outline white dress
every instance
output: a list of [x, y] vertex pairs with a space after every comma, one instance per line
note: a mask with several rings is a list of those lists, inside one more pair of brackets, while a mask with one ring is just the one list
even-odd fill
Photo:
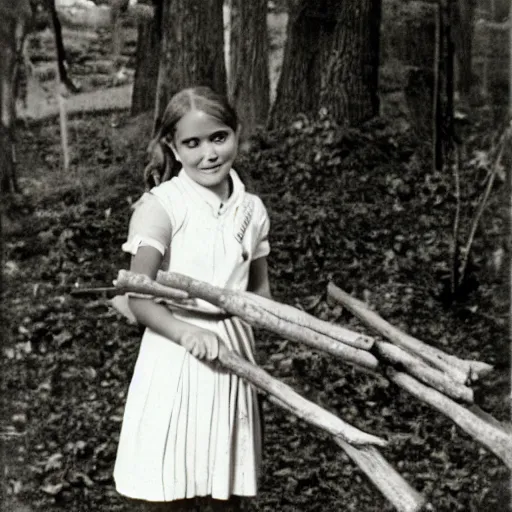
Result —
[[[166, 501], [209, 495], [216, 499], [228, 499], [230, 495], [253, 496], [257, 493], [257, 478], [261, 461], [261, 426], [255, 390], [243, 380], [220, 369], [215, 369], [196, 359], [176, 343], [146, 328], [127, 397], [114, 472], [117, 491], [129, 497], [151, 501]], [[233, 169], [230, 173], [233, 185], [232, 194], [224, 205], [212, 192], [196, 183], [182, 170], [177, 177], [156, 187], [142, 197], [132, 217], [128, 239], [122, 248], [134, 255], [140, 245], [151, 245], [164, 254], [164, 268], [229, 289], [243, 290], [247, 288], [250, 262], [269, 253], [268, 235], [269, 221], [264, 205], [257, 196], [248, 193]], [[216, 332], [228, 347], [253, 363], [254, 340], [250, 326], [235, 317], [224, 319], [174, 310], [175, 317]]]

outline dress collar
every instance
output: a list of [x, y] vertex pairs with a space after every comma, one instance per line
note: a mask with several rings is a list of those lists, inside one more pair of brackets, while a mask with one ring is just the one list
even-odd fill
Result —
[[189, 177], [185, 170], [182, 169], [178, 174], [178, 179], [196, 196], [210, 206], [215, 214], [220, 214], [227, 210], [231, 204], [235, 203], [245, 191], [245, 186], [234, 169], [231, 169], [229, 175], [232, 181], [233, 188], [231, 194], [224, 204], [217, 195], [206, 187], [199, 184]]

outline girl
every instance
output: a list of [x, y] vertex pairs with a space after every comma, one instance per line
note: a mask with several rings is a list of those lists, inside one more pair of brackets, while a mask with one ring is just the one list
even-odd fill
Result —
[[[253, 362], [254, 341], [251, 328], [241, 320], [224, 314], [209, 303], [199, 300], [189, 309], [173, 309], [152, 300], [132, 296], [128, 299], [131, 312], [137, 321], [146, 327], [128, 394], [114, 472], [117, 490], [151, 510], [201, 510], [203, 505], [215, 510], [240, 510], [241, 497], [255, 496], [257, 489], [257, 476], [261, 459], [261, 426], [256, 394], [251, 386], [213, 363], [222, 344]], [[181, 168], [177, 175], [143, 195], [132, 216], [128, 239], [122, 248], [132, 254], [131, 270], [155, 278], [159, 269], [185, 274], [221, 287], [238, 290], [248, 290], [270, 298], [267, 267], [269, 219], [264, 205], [257, 196], [247, 193], [238, 175], [232, 168], [239, 142], [239, 127], [236, 114], [224, 98], [204, 86], [179, 91], [169, 102], [153, 146], [166, 145]]]

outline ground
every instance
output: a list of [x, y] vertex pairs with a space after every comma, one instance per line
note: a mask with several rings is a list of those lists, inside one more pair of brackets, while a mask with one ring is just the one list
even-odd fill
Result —
[[[5, 510], [125, 511], [128, 506], [113, 490], [112, 471], [124, 402], [140, 339], [139, 329], [129, 325], [110, 307], [106, 296], [76, 298], [69, 293], [76, 286], [107, 286], [128, 261], [121, 251], [132, 204], [143, 191], [141, 179], [145, 145], [151, 129], [151, 112], [132, 120], [117, 102], [115, 111], [73, 115], [70, 124], [71, 170], [62, 171], [57, 119], [20, 125], [18, 160], [23, 196], [17, 197], [4, 230], [4, 331], [2, 395], [4, 410], [0, 427], [5, 463], [4, 498]], [[498, 178], [475, 240], [467, 287], [456, 302], [447, 301], [451, 233], [455, 204], [451, 173], [432, 171], [425, 147], [407, 132], [380, 118], [356, 130], [340, 128], [327, 119], [313, 123], [302, 119], [285, 130], [258, 134], [238, 161], [267, 206], [272, 223], [269, 265], [275, 299], [361, 332], [373, 333], [325, 296], [329, 280], [368, 303], [385, 318], [412, 335], [460, 357], [484, 360], [496, 366], [493, 374], [475, 386], [478, 405], [502, 422], [509, 419], [508, 276], [506, 265], [506, 185]], [[257, 331], [259, 365], [304, 395], [358, 427], [392, 440], [382, 453], [415, 489], [427, 496], [437, 511], [505, 511], [509, 503], [507, 466], [441, 415], [381, 378], [358, 371], [327, 356], [263, 331]], [[394, 509], [328, 436], [265, 401], [265, 450], [261, 492], [251, 509], [261, 511], [386, 511]], [[105, 33], [81, 39], [72, 70], [82, 81], [84, 90], [117, 101], [127, 85], [109, 94], [93, 92], [113, 85], [108, 65], [97, 66], [106, 59]], [[484, 123], [469, 144], [462, 182], [462, 241], [467, 240], [470, 223], [480, 196], [487, 167], [469, 161], [477, 149], [486, 154], [491, 144], [491, 129]], [[41, 60], [50, 53], [41, 46]]]

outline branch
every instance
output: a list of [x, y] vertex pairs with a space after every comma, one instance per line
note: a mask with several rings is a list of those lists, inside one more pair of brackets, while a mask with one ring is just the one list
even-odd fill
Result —
[[370, 444], [380, 446], [385, 446], [389, 443], [382, 438], [362, 432], [314, 403], [309, 401], [294, 391], [291, 387], [272, 377], [262, 369], [246, 360], [234, 352], [222, 345], [219, 349], [219, 361], [225, 368], [269, 394], [278, 400], [281, 406], [298, 417], [315, 426], [350, 444], [361, 445]]
[[477, 228], [491, 192], [494, 181], [500, 166], [506, 144], [504, 143], [509, 139], [510, 128], [507, 128], [500, 140], [500, 148], [487, 182], [486, 188], [473, 218], [467, 243], [464, 249], [460, 272], [459, 285], [463, 283], [471, 249], [473, 243]]
[[460, 281], [459, 278], [459, 266], [458, 268], [460, 250], [459, 243], [460, 219], [461, 204], [460, 185], [460, 172], [461, 158], [459, 145], [456, 146], [455, 153], [455, 162], [453, 165], [453, 171], [455, 191], [455, 196], [456, 202], [453, 228], [451, 278], [451, 291], [452, 297], [454, 297], [458, 289]]
[[503, 461], [512, 470], [512, 436], [506, 427], [495, 420], [490, 421], [483, 415], [476, 414], [437, 391], [426, 386], [407, 374], [399, 372], [389, 368], [387, 373], [390, 380], [418, 398], [436, 409], [446, 416], [472, 437], [485, 446]]
[[160, 284], [145, 275], [122, 270], [118, 273], [118, 278], [114, 282], [114, 286], [119, 289], [124, 293], [131, 292], [173, 300], [188, 299], [189, 295], [186, 291], [178, 290]]
[[[392, 502], [399, 512], [419, 512], [425, 502], [424, 498], [412, 488], [382, 456], [376, 449], [367, 450], [368, 445], [386, 446], [387, 442], [381, 438], [365, 433], [346, 423], [331, 413], [304, 398], [287, 385], [272, 377], [262, 369], [222, 346], [219, 352], [218, 361], [223, 367], [242, 378], [269, 395], [269, 400], [309, 423], [324, 430], [333, 435], [335, 441], [361, 469], [384, 495]], [[121, 270], [115, 283], [117, 289], [125, 291], [135, 291], [155, 297], [174, 297], [178, 291], [160, 283], [156, 283], [147, 277]], [[180, 293], [196, 296], [197, 289], [200, 297], [220, 307], [231, 301], [226, 301], [223, 294], [231, 295], [226, 291], [181, 275], [167, 273], [159, 276], [161, 282], [173, 282], [176, 287], [181, 286], [187, 290]]]
[[[268, 394], [271, 402], [287, 410], [305, 421], [330, 433], [334, 436], [334, 440], [366, 475], [399, 512], [419, 512], [425, 503], [425, 499], [403, 479], [401, 475], [388, 463], [377, 449], [369, 444], [385, 444], [381, 439], [361, 432], [347, 424], [335, 416], [303, 398], [283, 383], [273, 378], [260, 368], [247, 361], [223, 346], [219, 353], [219, 361], [224, 367]], [[355, 446], [346, 440], [347, 435], [353, 439], [352, 443], [364, 442], [365, 446]]]
[[395, 365], [401, 366], [411, 375], [444, 394], [458, 401], [461, 401], [472, 404], [474, 398], [472, 389], [462, 384], [453, 381], [450, 377], [438, 370], [426, 364], [422, 361], [399, 347], [387, 342], [376, 341], [376, 349], [379, 355], [385, 360]]
[[244, 299], [255, 303], [269, 314], [278, 316], [288, 322], [294, 323], [298, 326], [314, 331], [351, 346], [365, 350], [370, 350], [374, 343], [374, 339], [366, 335], [355, 332], [329, 322], [321, 320], [294, 307], [280, 303], [250, 292], [243, 292], [239, 295]]
[[481, 26], [489, 29], [501, 31], [507, 30], [511, 29], [511, 22], [510, 20], [506, 20], [503, 22], [495, 22], [482, 19], [480, 19], [476, 24], [477, 28]]
[[328, 286], [328, 295], [340, 303], [366, 324], [387, 338], [395, 344], [421, 358], [426, 362], [445, 373], [454, 381], [463, 384], [470, 380], [475, 380], [491, 371], [493, 366], [478, 361], [464, 360], [448, 354], [417, 339], [405, 333], [388, 322], [366, 306], [363, 302], [349, 295], [331, 282]]
[[[157, 280], [160, 284], [187, 291], [190, 296], [197, 297], [217, 306], [231, 314], [238, 316], [253, 326], [269, 330], [289, 339], [329, 353], [348, 363], [374, 371], [378, 366], [378, 360], [369, 352], [350, 346], [339, 339], [334, 339], [312, 329], [286, 320], [287, 308], [284, 314], [285, 319], [280, 317], [281, 304], [274, 303], [274, 313], [271, 314], [255, 301], [245, 300], [248, 294], [219, 288], [177, 273], [158, 272]], [[118, 280], [125, 276], [129, 278], [129, 272], [120, 270]], [[355, 337], [364, 338], [358, 335], [350, 338], [353, 342]]]
[[335, 442], [341, 447], [382, 493], [395, 507], [399, 512], [419, 512], [426, 509], [427, 503], [424, 497], [408, 484], [403, 478], [384, 458], [378, 450], [370, 446], [366, 446], [358, 449], [344, 442], [340, 439], [335, 438]]

